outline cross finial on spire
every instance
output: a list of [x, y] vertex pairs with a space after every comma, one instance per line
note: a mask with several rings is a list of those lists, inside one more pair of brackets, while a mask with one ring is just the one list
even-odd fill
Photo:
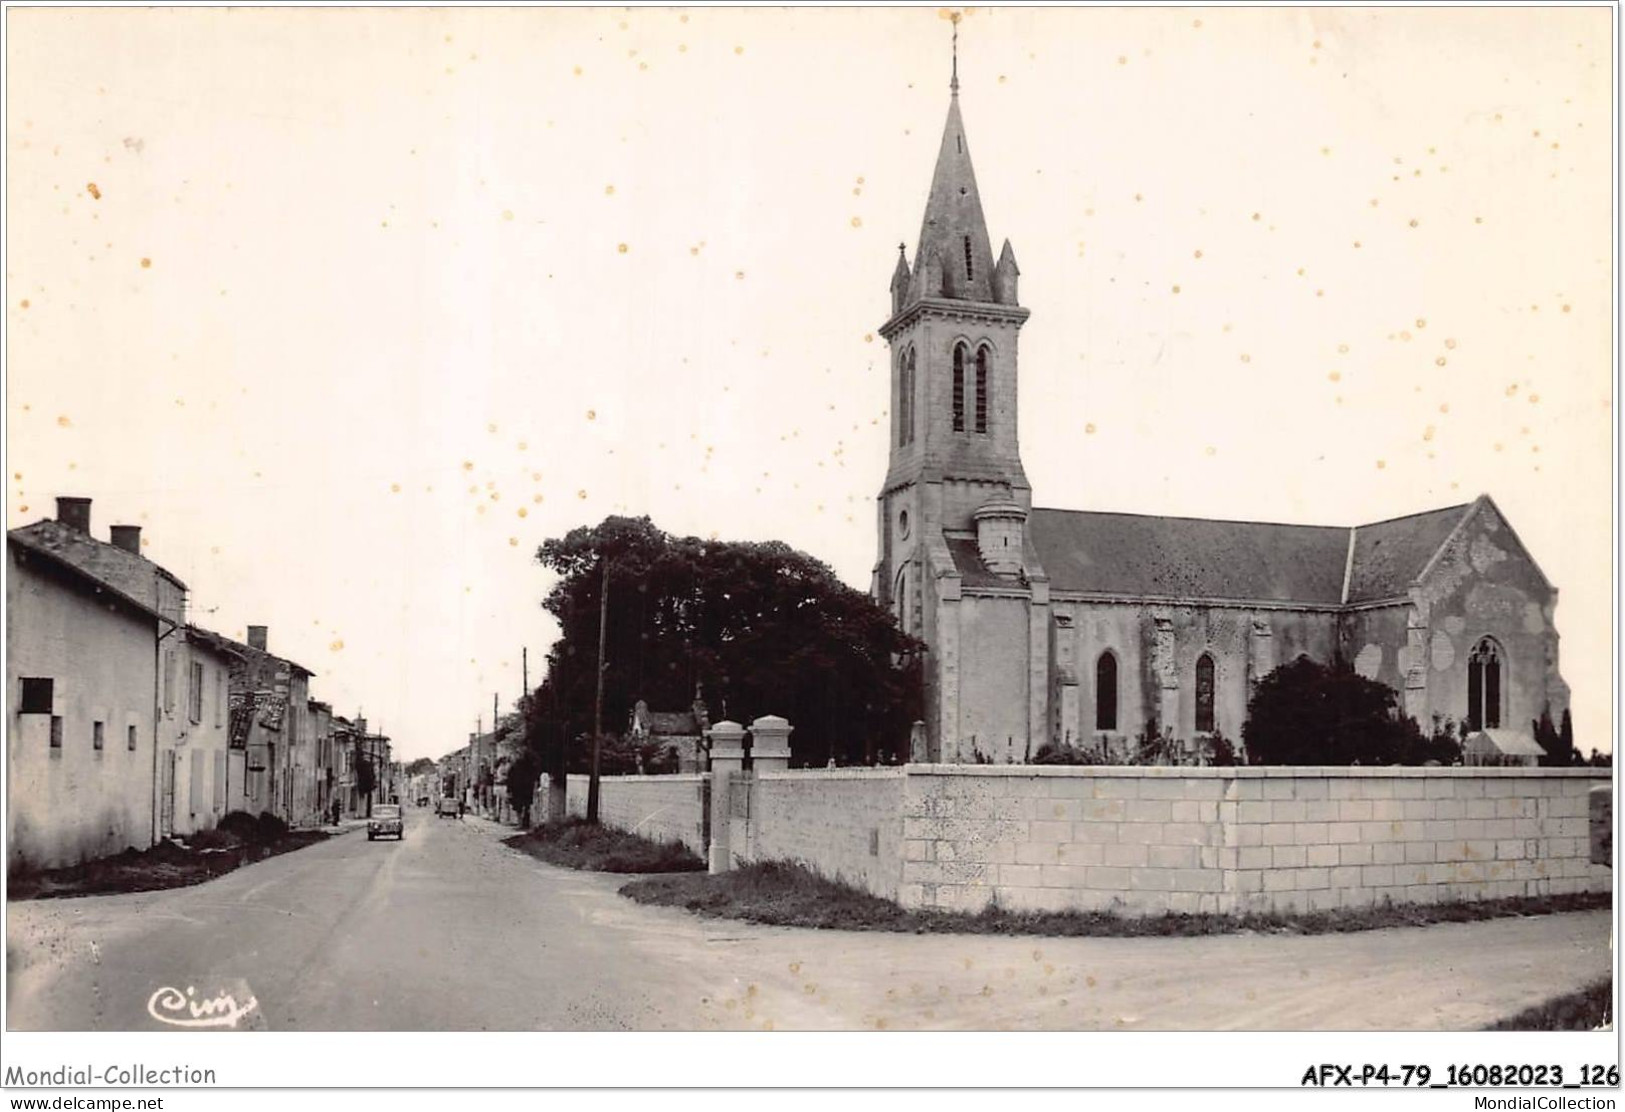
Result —
[[957, 45], [958, 25], [962, 14], [956, 11], [951, 14], [951, 21], [953, 26], [952, 35], [952, 69], [950, 87], [952, 97], [957, 97], [959, 86], [957, 71]]

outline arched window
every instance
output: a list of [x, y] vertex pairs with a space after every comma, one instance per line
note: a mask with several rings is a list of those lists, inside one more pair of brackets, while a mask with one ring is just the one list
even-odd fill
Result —
[[1207, 653], [1203, 653], [1196, 662], [1195, 675], [1195, 731], [1199, 733], [1212, 733], [1215, 729], [1215, 670], [1213, 658]]
[[908, 567], [906, 563], [899, 571], [896, 579], [894, 599], [894, 609], [899, 627], [903, 633], [910, 633], [911, 612], [912, 608], [909, 593]]
[[916, 369], [917, 365], [915, 349], [911, 345], [907, 354], [906, 377], [906, 392], [905, 411], [906, 415], [905, 434], [905, 444], [912, 444], [916, 436], [916, 400], [917, 378]]
[[1118, 727], [1118, 713], [1117, 664], [1114, 654], [1107, 650], [1101, 654], [1097, 661], [1095, 672], [1095, 729], [1101, 731], [1115, 731]]
[[965, 364], [966, 350], [964, 344], [956, 344], [953, 353], [952, 390], [952, 429], [956, 432], [963, 432], [965, 428]]
[[1501, 724], [1502, 654], [1500, 646], [1493, 638], [1485, 637], [1478, 642], [1469, 658], [1468, 667], [1468, 729], [1498, 728]]
[[988, 428], [989, 384], [989, 349], [984, 346], [977, 351], [976, 358], [975, 425], [976, 433], [986, 433]]
[[907, 378], [908, 368], [906, 351], [900, 351], [897, 358], [896, 441], [899, 446], [907, 444], [907, 401], [908, 389]]

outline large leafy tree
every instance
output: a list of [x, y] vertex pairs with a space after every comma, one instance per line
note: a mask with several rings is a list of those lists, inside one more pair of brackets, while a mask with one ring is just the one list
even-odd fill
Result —
[[1422, 764], [1432, 760], [1449, 765], [1459, 754], [1459, 747], [1443, 735], [1428, 737], [1413, 719], [1399, 712], [1397, 691], [1380, 682], [1362, 677], [1340, 659], [1326, 665], [1301, 655], [1260, 680], [1248, 708], [1243, 737], [1249, 760], [1256, 764], [1307, 765], [1355, 765]]
[[[792, 759], [803, 764], [877, 762], [905, 753], [910, 726], [919, 713], [918, 642], [899, 631], [891, 615], [864, 594], [845, 586], [821, 561], [778, 542], [729, 542], [667, 535], [646, 518], [613, 517], [542, 544], [538, 561], [559, 576], [542, 605], [559, 621], [563, 634], [549, 652], [546, 680], [528, 702], [528, 740], [550, 772], [584, 769], [592, 724], [601, 594], [605, 564], [609, 565], [603, 722], [606, 734], [623, 732], [630, 708], [640, 698], [656, 709], [685, 708], [702, 692], [714, 721], [726, 717], [748, 724], [756, 715], [780, 714], [792, 722]], [[636, 757], [612, 745], [604, 751], [611, 763], [628, 763]], [[631, 771], [606, 763], [605, 771]]]

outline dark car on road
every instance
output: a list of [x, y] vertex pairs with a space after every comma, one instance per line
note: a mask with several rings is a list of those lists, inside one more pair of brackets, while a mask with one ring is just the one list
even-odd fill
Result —
[[392, 836], [398, 839], [403, 838], [404, 827], [401, 806], [394, 804], [382, 804], [374, 807], [373, 812], [368, 822], [367, 840], [373, 840], [380, 837]]

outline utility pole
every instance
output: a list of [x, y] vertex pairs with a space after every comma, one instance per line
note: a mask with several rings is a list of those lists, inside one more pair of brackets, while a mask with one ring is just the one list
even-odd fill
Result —
[[597, 824], [599, 815], [602, 709], [605, 674], [605, 656], [608, 598], [610, 578], [610, 564], [607, 556], [602, 558], [602, 570], [597, 663], [597, 675], [593, 727], [592, 750], [586, 820], [590, 823]]
[[527, 708], [530, 695], [530, 690], [528, 682], [528, 647], [522, 646], [522, 687], [521, 710]]

